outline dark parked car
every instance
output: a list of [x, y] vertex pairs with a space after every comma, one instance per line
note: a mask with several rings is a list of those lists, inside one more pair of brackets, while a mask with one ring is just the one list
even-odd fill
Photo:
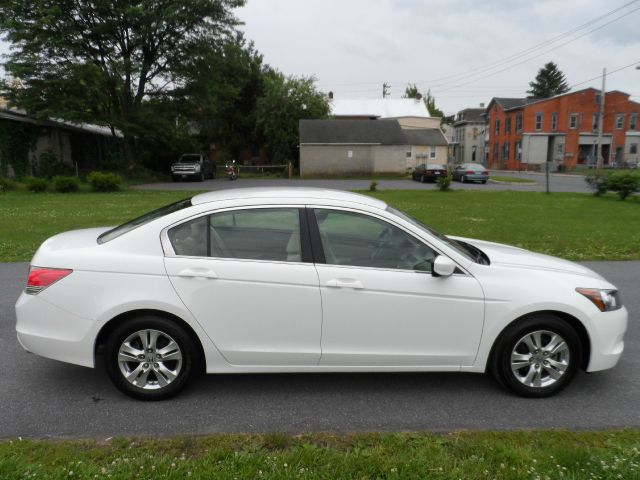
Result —
[[178, 160], [177, 162], [171, 165], [172, 181], [178, 181], [182, 179], [194, 179], [199, 181], [203, 181], [206, 178], [214, 179], [216, 175], [216, 169], [214, 164], [208, 158], [205, 154], [183, 154]]
[[479, 164], [468, 163], [466, 164], [462, 164], [456, 167], [453, 172], [453, 180], [460, 181], [463, 183], [468, 182], [473, 182], [478, 181], [484, 184], [486, 184], [489, 178], [489, 171], [483, 166]]
[[412, 175], [413, 180], [422, 182], [431, 181], [436, 181], [440, 177], [447, 176], [447, 169], [444, 165], [440, 164], [421, 164], [416, 167], [413, 172]]

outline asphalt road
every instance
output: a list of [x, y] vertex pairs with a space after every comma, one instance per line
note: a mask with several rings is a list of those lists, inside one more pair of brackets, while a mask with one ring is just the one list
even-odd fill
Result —
[[261, 432], [426, 430], [552, 428], [591, 429], [640, 426], [640, 284], [638, 280], [640, 262], [595, 262], [586, 264], [618, 285], [631, 316], [624, 354], [616, 369], [596, 374], [580, 374], [569, 388], [556, 397], [538, 400], [515, 397], [499, 388], [490, 377], [476, 374], [377, 374], [209, 375], [198, 379], [179, 397], [169, 401], [150, 403], [135, 401], [118, 392], [110, 383], [102, 367], [95, 370], [69, 365], [28, 354], [19, 346], [14, 333], [15, 317], [13, 307], [25, 281], [28, 266], [23, 263], [0, 264], [0, 362], [2, 374], [0, 385], [0, 437], [82, 437], [103, 438], [126, 435], [209, 434], [219, 432]]
[[[158, 183], [139, 185], [134, 188], [141, 189], [170, 190], [214, 190], [244, 187], [275, 186], [301, 186], [338, 189], [345, 190], [368, 190], [371, 180], [365, 179], [282, 179], [270, 178], [266, 179], [254, 178], [240, 178], [236, 181], [230, 181], [221, 175], [217, 179], [200, 182], [191, 181]], [[452, 182], [451, 189], [478, 190], [506, 190], [529, 191], [545, 191], [546, 181], [544, 174], [529, 172], [520, 173], [508, 171], [492, 172], [492, 174], [507, 177], [518, 177], [532, 180], [536, 183], [528, 184], [505, 183], [489, 182], [488, 184]], [[550, 191], [555, 192], [588, 192], [587, 184], [581, 175], [550, 174]], [[428, 183], [424, 184], [406, 179], [397, 179], [387, 180], [381, 179], [377, 181], [379, 190], [389, 190], [393, 189], [406, 190], [430, 190], [438, 188], [435, 183]]]

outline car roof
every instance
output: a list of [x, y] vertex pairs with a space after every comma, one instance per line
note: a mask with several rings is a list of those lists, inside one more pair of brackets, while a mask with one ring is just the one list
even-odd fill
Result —
[[384, 209], [388, 206], [382, 201], [368, 196], [340, 190], [308, 187], [248, 187], [246, 188], [239, 188], [219, 190], [203, 193], [196, 195], [191, 199], [192, 205], [198, 205], [213, 202], [233, 200], [263, 199], [276, 200], [280, 199], [285, 200], [291, 199], [314, 202], [320, 200], [334, 200], [360, 204], [375, 208]]

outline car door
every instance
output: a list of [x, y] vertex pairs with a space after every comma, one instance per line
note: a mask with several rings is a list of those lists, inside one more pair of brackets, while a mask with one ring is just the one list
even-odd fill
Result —
[[455, 367], [472, 364], [476, 355], [483, 327], [484, 313], [484, 296], [477, 279], [461, 270], [448, 278], [431, 276], [431, 268], [438, 253], [431, 247], [399, 227], [381, 218], [360, 212], [330, 208], [314, 208], [310, 218], [312, 232], [324, 255], [316, 264], [319, 277], [323, 312], [321, 365], [330, 365], [392, 367], [405, 366], [430, 367]]
[[175, 289], [185, 305], [203, 327], [224, 357], [233, 365], [305, 366], [316, 365], [320, 359], [321, 308], [317, 273], [311, 260], [304, 209], [292, 207], [269, 207], [230, 210], [206, 215], [172, 227], [163, 232], [163, 243], [169, 251], [165, 257], [166, 270]]

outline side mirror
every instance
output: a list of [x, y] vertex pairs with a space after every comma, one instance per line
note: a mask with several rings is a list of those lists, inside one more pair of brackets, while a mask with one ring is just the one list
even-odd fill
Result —
[[452, 275], [456, 269], [456, 265], [449, 257], [442, 255], [438, 255], [434, 261], [432, 274], [435, 276], [447, 277]]

